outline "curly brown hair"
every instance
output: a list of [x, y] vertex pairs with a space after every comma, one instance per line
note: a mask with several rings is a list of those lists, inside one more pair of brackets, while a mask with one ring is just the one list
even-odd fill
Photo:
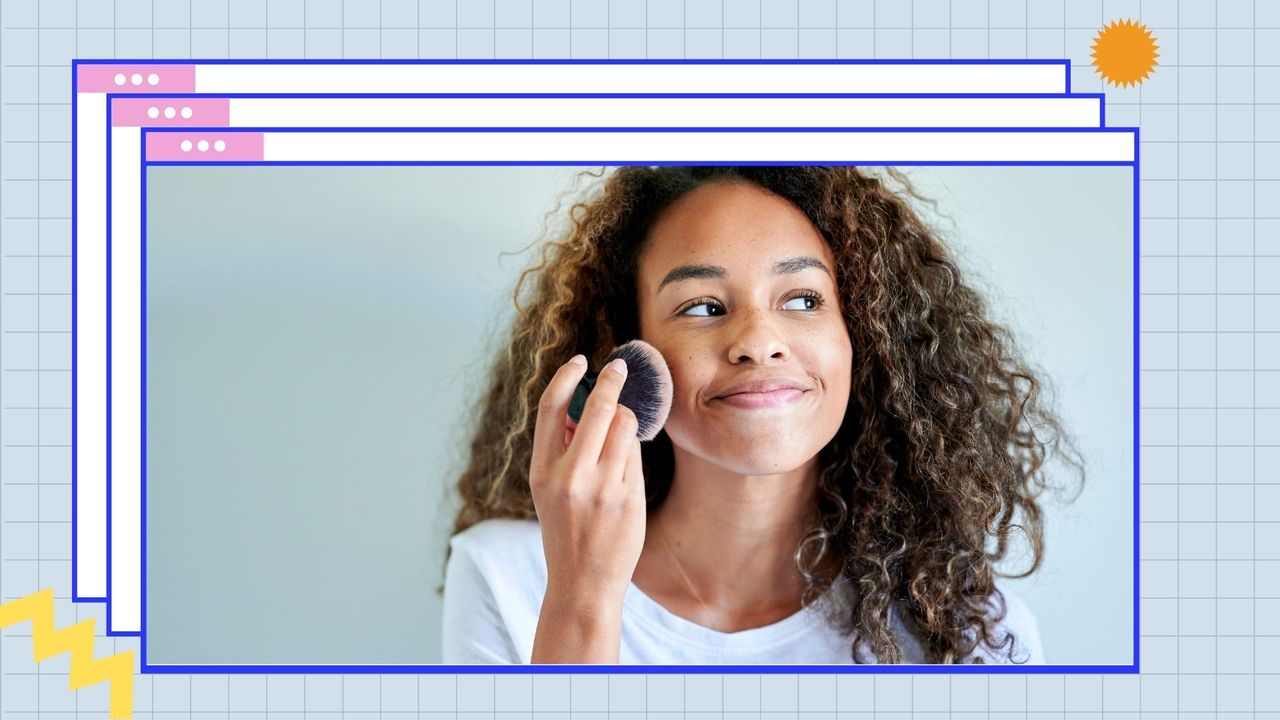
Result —
[[[523, 271], [513, 293], [516, 315], [504, 347], [488, 371], [487, 390], [478, 400], [467, 463], [456, 485], [462, 500], [453, 533], [490, 518], [536, 519], [528, 479], [538, 400], [560, 364], [582, 352], [596, 368], [613, 347], [638, 337], [637, 258], [650, 228], [663, 210], [694, 188], [709, 182], [750, 182], [791, 202], [807, 216], [834, 252], [840, 301], [855, 352], [848, 409], [838, 433], [820, 452], [816, 520], [795, 550], [796, 565], [807, 581], [806, 603], [819, 593], [822, 567], [837, 567], [853, 591], [835, 619], [853, 639], [852, 661], [900, 663], [903, 651], [890, 630], [890, 606], [901, 606], [930, 663], [966, 663], [980, 641], [995, 651], [1014, 642], [994, 632], [1007, 610], [994, 577], [1026, 577], [1040, 568], [1045, 550], [1041, 495], [1050, 485], [1045, 465], [1051, 453], [1059, 454], [1083, 481], [1083, 462], [1040, 392], [1042, 384], [1016, 350], [1010, 331], [990, 319], [985, 299], [966, 283], [946, 247], [912, 210], [907, 196], [919, 197], [899, 172], [879, 174], [848, 166], [777, 167], [627, 166], [588, 175], [602, 179], [572, 205], [560, 230], [543, 242], [540, 262]], [[641, 447], [649, 510], [663, 502], [671, 485], [675, 458], [666, 432]], [[1031, 566], [1016, 576], [997, 573], [994, 565], [1010, 553], [1014, 529], [1026, 535]], [[994, 616], [987, 604], [991, 597], [1000, 597]], [[527, 299], [522, 291], [531, 277], [535, 280]], [[891, 189], [891, 178], [907, 192]]]

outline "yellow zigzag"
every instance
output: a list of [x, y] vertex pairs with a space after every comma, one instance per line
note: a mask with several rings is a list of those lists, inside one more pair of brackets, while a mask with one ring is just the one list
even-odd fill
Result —
[[94, 619], [92, 618], [60, 630], [54, 630], [54, 613], [53, 590], [50, 588], [4, 604], [0, 604], [0, 629], [31, 619], [32, 625], [34, 660], [39, 662], [65, 652], [71, 652], [71, 665], [69, 679], [70, 690], [105, 681], [110, 681], [110, 718], [131, 718], [132, 705], [133, 671], [133, 651], [128, 651], [97, 660], [93, 660], [94, 638]]

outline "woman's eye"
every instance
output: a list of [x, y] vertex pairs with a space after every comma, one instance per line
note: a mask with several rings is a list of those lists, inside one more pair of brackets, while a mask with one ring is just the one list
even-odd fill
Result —
[[815, 294], [802, 294], [788, 300], [784, 307], [800, 301], [800, 306], [787, 309], [810, 310], [815, 310], [822, 305], [822, 298]]
[[719, 307], [719, 304], [711, 300], [700, 300], [688, 306], [681, 314], [684, 315], [696, 317], [708, 317], [713, 316], [709, 313], [690, 313], [691, 310], [704, 307]]

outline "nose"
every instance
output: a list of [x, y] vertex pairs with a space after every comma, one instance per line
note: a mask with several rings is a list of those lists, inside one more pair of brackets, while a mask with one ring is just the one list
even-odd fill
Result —
[[790, 354], [789, 346], [785, 339], [774, 326], [768, 310], [750, 307], [738, 310], [736, 321], [730, 324], [731, 339], [728, 350], [728, 361], [733, 364], [752, 361], [764, 362], [769, 359], [786, 360]]

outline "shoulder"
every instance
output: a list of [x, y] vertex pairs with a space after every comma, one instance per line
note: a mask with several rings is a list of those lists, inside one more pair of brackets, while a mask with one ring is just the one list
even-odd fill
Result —
[[[981, 657], [983, 664], [1045, 664], [1036, 618], [1025, 601], [1005, 583], [997, 581], [996, 592], [987, 599], [987, 616], [992, 619], [1003, 616], [992, 629], [994, 648], [981, 641], [962, 663], [969, 664]], [[902, 649], [902, 663], [926, 664], [923, 645], [914, 630], [914, 626], [902, 617], [903, 609], [898, 603], [891, 608], [891, 622]], [[970, 638], [975, 631], [970, 630]]]
[[546, 572], [539, 525], [533, 520], [493, 519], [481, 522], [453, 536], [449, 541], [450, 553], [446, 566], [443, 603], [442, 654], [444, 662], [453, 664], [470, 663], [490, 664], [528, 662], [542, 596], [545, 592]]
[[539, 546], [541, 542], [540, 526], [536, 520], [528, 519], [497, 518], [484, 520], [452, 536], [449, 543], [453, 547], [474, 547], [497, 544], [505, 545], [526, 543], [535, 538]]
[[547, 557], [543, 556], [543, 534], [537, 520], [518, 520], [507, 517], [480, 521], [449, 539], [449, 564], [486, 579], [491, 585], [504, 585], [504, 589], [514, 589], [525, 584], [531, 592], [547, 582]]
[[[996, 581], [996, 592], [987, 598], [987, 619], [1001, 618], [992, 629], [993, 648], [982, 642], [961, 662], [968, 665], [980, 658], [985, 665], [1043, 665], [1045, 661], [1036, 617], [1025, 601], [1004, 582]], [[900, 601], [890, 605], [890, 624], [892, 632], [902, 651], [901, 662], [918, 665], [928, 664], [924, 656], [924, 647], [915, 624], [906, 615], [906, 608]], [[969, 630], [969, 637], [973, 637], [974, 630]]]
[[[1037, 618], [1023, 598], [1006, 583], [996, 582], [997, 591], [988, 601], [991, 617], [998, 617], [1003, 611], [1003, 617], [996, 626], [993, 632], [996, 650], [983, 643], [975, 649], [974, 655], [983, 657], [985, 662], [991, 664], [1045, 664], [1045, 660], [1042, 648]], [[1013, 643], [1005, 645], [1010, 637]]]
[[501, 565], [502, 569], [519, 568], [535, 569], [540, 562], [545, 574], [545, 559], [542, 552], [542, 541], [540, 527], [536, 520], [529, 520], [501, 518], [482, 521], [450, 537], [450, 563], [454, 563], [454, 558], [483, 570], [488, 570]]

